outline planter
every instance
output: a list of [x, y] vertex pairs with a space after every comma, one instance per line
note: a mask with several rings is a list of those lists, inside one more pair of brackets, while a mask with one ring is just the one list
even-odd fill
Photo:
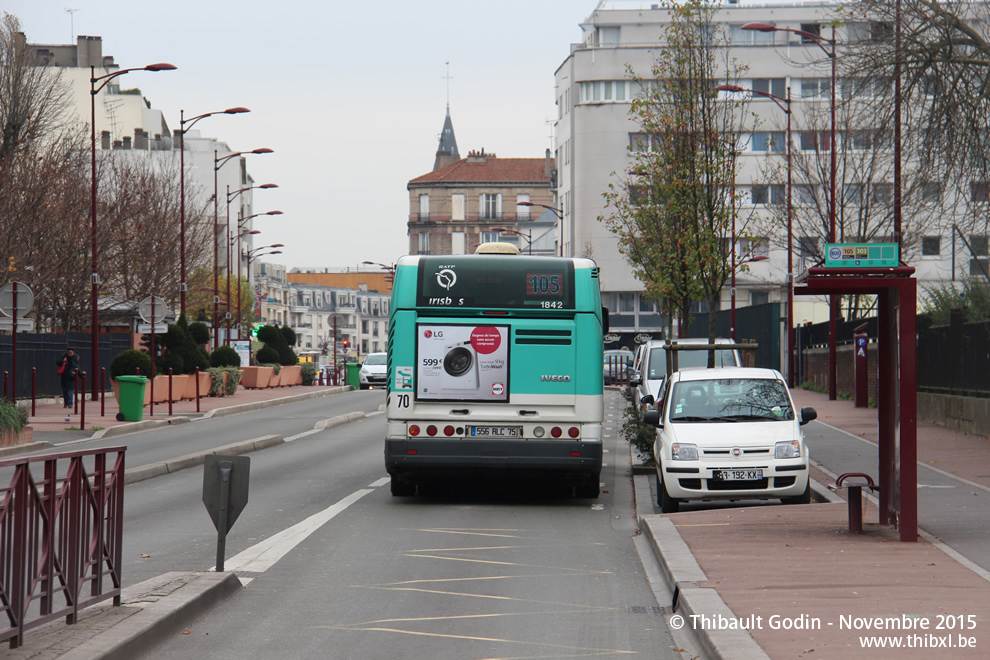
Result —
[[[172, 380], [172, 392], [171, 401], [174, 403], [186, 398], [186, 394], [190, 386], [195, 387], [195, 381], [193, 376], [185, 374], [177, 375], [173, 374], [171, 378]], [[166, 374], [165, 379], [165, 390], [167, 396], [168, 390], [168, 377]]]
[[247, 389], [258, 389], [270, 386], [270, 381], [273, 375], [274, 367], [248, 366], [240, 368], [243, 373], [240, 384]]
[[0, 430], [0, 447], [4, 447], [31, 443], [33, 440], [33, 428], [29, 425], [24, 427], [18, 432]]
[[[119, 395], [119, 382], [115, 379], [111, 379], [111, 386], [115, 400], [119, 403], [120, 400]], [[150, 381], [145, 385], [144, 398], [144, 404], [145, 406], [149, 405], [151, 400], [150, 385]]]
[[[209, 372], [202, 371], [198, 374], [199, 382], [199, 396], [202, 398], [209, 396], [212, 383], [212, 377]], [[189, 386], [186, 393], [189, 399], [195, 400], [196, 394], [196, 379], [194, 374], [190, 379]]]
[[280, 374], [280, 384], [283, 386], [293, 386], [302, 384], [302, 365], [293, 365], [291, 366], [282, 366]]
[[278, 374], [274, 373], [274, 369], [269, 383], [269, 387], [278, 387], [282, 386], [282, 375], [284, 372], [284, 367], [282, 367]]
[[[152, 398], [153, 396], [153, 402], [157, 404], [166, 402], [168, 399], [168, 376], [159, 375], [154, 378]], [[147, 389], [151, 389], [152, 383], [148, 382]]]

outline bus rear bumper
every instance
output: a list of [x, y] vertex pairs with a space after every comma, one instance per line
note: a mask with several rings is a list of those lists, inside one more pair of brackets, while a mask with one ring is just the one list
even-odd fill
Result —
[[517, 440], [455, 440], [426, 438], [418, 439], [385, 439], [385, 460], [387, 472], [392, 476], [410, 483], [417, 483], [423, 480], [450, 479], [469, 479], [477, 477], [532, 479], [582, 483], [599, 479], [602, 465], [602, 446], [601, 442]]

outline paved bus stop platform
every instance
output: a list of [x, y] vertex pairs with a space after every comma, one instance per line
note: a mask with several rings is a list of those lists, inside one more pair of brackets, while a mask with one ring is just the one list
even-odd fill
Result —
[[[895, 529], [879, 526], [875, 501], [867, 501], [862, 535], [849, 533], [847, 505], [822, 486], [834, 482], [835, 473], [815, 468], [816, 500], [831, 502], [796, 505], [763, 504], [754, 506], [682, 505], [682, 513], [655, 514], [641, 481], [636, 486], [641, 529], [654, 549], [662, 573], [676, 600], [667, 622], [688, 637], [703, 658], [748, 658], [990, 658], [990, 576], [985, 553], [968, 557], [949, 546], [974, 548], [967, 538], [937, 538], [923, 531], [939, 514], [919, 503], [919, 542], [901, 542]], [[990, 492], [990, 444], [989, 439], [918, 422], [919, 482], [926, 483], [931, 475], [921, 465], [928, 465], [959, 481], [953, 492], [969, 507], [986, 511]], [[794, 389], [797, 407], [813, 406], [830, 433], [858, 438], [869, 456], [868, 442], [877, 440], [877, 409], [857, 409], [850, 401], [829, 401], [826, 395]], [[960, 531], [959, 536], [987, 536], [987, 528]], [[871, 473], [876, 474], [875, 451]]]

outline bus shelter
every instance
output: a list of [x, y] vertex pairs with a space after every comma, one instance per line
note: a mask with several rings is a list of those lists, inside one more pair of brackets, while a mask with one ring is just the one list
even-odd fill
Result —
[[818, 266], [808, 269], [806, 282], [794, 289], [794, 295], [833, 295], [872, 294], [877, 296], [878, 324], [878, 426], [879, 442], [878, 461], [880, 525], [889, 525], [898, 530], [900, 541], [917, 541], [917, 409], [916, 386], [917, 381], [916, 314], [917, 284], [913, 276], [915, 269], [909, 266], [833, 268]]

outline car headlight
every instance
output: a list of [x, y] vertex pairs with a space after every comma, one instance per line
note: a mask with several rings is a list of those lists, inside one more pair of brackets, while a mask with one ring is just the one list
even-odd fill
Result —
[[672, 443], [671, 450], [672, 460], [698, 460], [698, 453], [697, 446], [694, 444]]
[[777, 442], [775, 445], [775, 459], [793, 458], [797, 458], [801, 457], [801, 446], [799, 440], [792, 440], [794, 441]]

